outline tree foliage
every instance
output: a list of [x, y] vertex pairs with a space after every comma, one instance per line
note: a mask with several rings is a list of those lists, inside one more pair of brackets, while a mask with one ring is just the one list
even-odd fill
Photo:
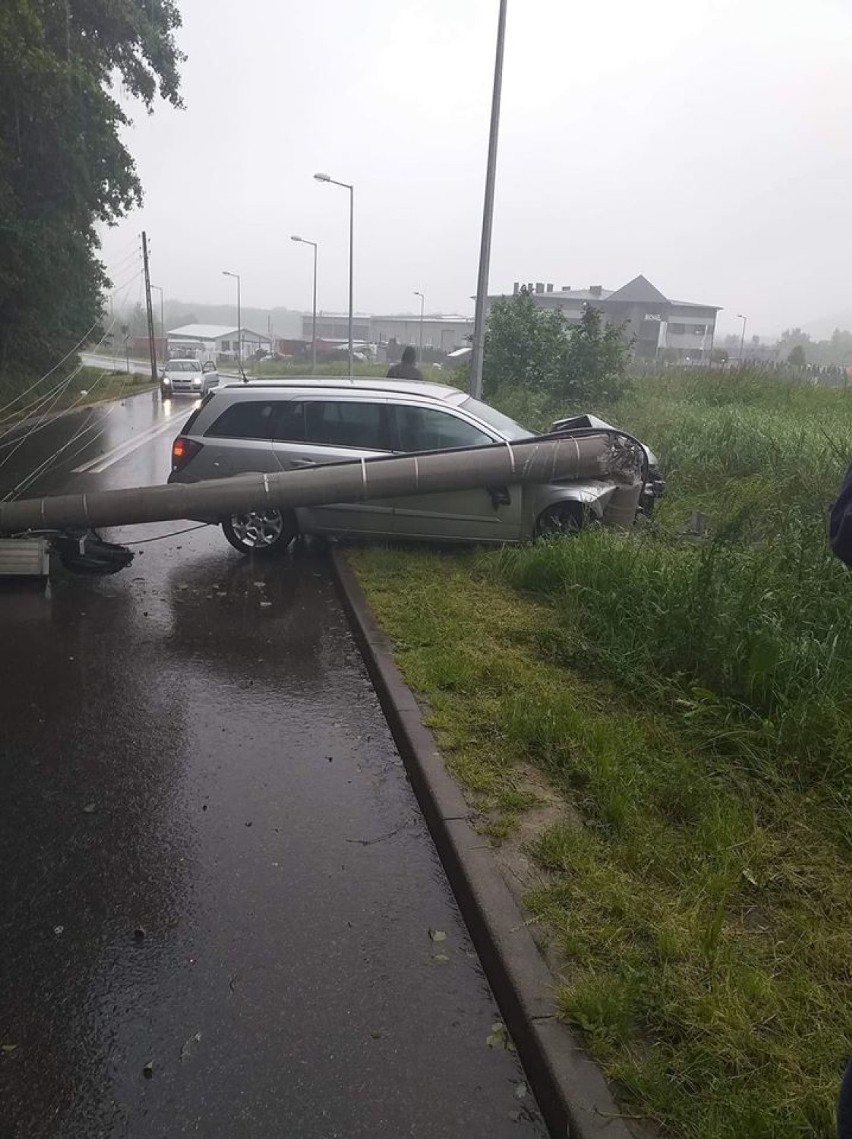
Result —
[[101, 289], [108, 283], [98, 256], [97, 223], [113, 223], [141, 201], [141, 188], [132, 158], [118, 135], [129, 120], [114, 94], [116, 84], [151, 111], [157, 94], [177, 108], [181, 106], [178, 67], [183, 58], [173, 38], [181, 19], [173, 0], [4, 0], [0, 6], [0, 377], [46, 366], [73, 347], [99, 319]]
[[601, 311], [588, 304], [578, 325], [570, 324], [559, 311], [540, 308], [527, 288], [517, 294], [497, 300], [492, 307], [487, 324], [483, 373], [486, 395], [516, 387], [547, 403], [561, 403], [567, 410], [616, 398], [624, 383], [629, 348], [620, 328], [603, 322]]
[[805, 367], [807, 363], [807, 359], [804, 346], [799, 342], [791, 349], [787, 358], [787, 363], [791, 366], [801, 368]]

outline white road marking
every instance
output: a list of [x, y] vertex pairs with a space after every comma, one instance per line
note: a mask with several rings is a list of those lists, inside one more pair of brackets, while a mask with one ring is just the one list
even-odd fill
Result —
[[174, 420], [185, 416], [185, 410], [181, 410], [159, 421], [147, 430], [115, 447], [106, 453], [86, 462], [73, 470], [74, 474], [87, 473], [99, 474], [136, 451], [160, 435], [171, 429]]

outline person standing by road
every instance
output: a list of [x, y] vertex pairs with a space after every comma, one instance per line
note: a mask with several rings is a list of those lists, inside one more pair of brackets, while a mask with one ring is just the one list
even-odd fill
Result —
[[401, 363], [393, 365], [388, 371], [386, 378], [404, 379], [411, 380], [423, 380], [423, 374], [416, 365], [416, 352], [414, 347], [410, 345], [403, 350]]

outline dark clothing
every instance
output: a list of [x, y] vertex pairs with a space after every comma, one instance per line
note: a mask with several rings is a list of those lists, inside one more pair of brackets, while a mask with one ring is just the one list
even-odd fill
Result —
[[835, 554], [848, 565], [852, 566], [852, 467], [850, 467], [846, 475], [838, 497], [831, 510], [829, 521], [829, 538], [831, 546]]
[[388, 370], [386, 378], [392, 378], [423, 381], [423, 376], [421, 372], [414, 364], [399, 363], [394, 365]]
[[837, 1133], [838, 1139], [852, 1139], [852, 1059], [847, 1064], [840, 1092], [837, 1113]]

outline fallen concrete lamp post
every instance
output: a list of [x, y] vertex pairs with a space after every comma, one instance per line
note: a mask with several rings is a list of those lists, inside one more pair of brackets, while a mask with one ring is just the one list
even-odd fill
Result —
[[359, 501], [494, 486], [582, 479], [599, 479], [615, 481], [617, 488], [604, 513], [606, 523], [629, 526], [634, 518], [644, 475], [645, 456], [636, 442], [617, 433], [592, 431], [579, 435], [549, 435], [527, 441], [456, 450], [367, 459], [272, 474], [247, 474], [225, 479], [53, 496], [0, 503], [0, 535], [19, 535], [34, 531], [82, 531], [106, 527], [186, 519], [224, 519], [234, 514], [262, 508], [288, 510], [295, 507]]

